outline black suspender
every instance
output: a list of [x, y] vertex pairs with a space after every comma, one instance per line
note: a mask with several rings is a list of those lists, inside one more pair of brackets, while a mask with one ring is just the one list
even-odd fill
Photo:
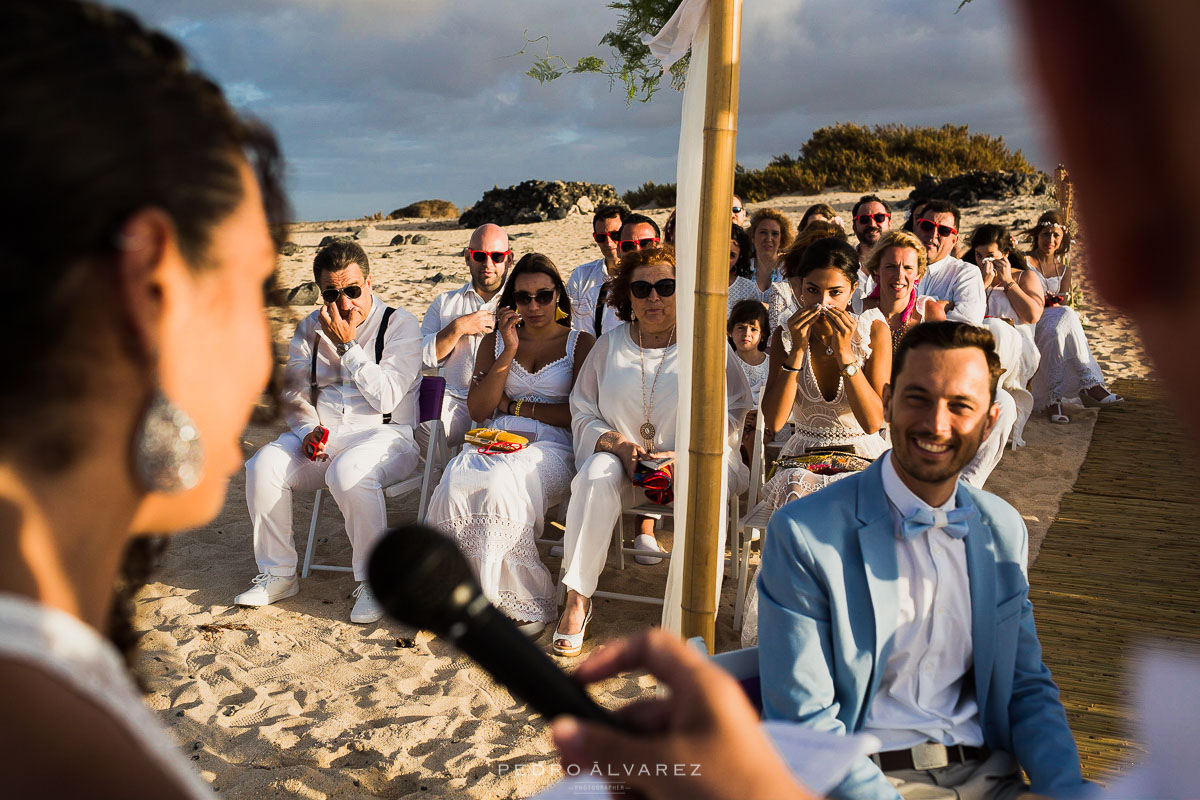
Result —
[[604, 315], [605, 303], [608, 291], [608, 283], [606, 282], [601, 285], [596, 306], [594, 312], [594, 336], [597, 340], [601, 336], [601, 332]]
[[[314, 335], [310, 371], [310, 402], [316, 409], [319, 392], [317, 381], [317, 352], [319, 344], [319, 330]], [[396, 309], [392, 307], [385, 307], [378, 332], [375, 338], [375, 359], [377, 364], [381, 362], [384, 351], [384, 339], [390, 318]], [[389, 424], [391, 420], [391, 413], [383, 414], [383, 424]]]

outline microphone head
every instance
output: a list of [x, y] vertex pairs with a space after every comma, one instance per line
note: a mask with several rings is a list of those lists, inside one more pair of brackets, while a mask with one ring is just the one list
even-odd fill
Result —
[[467, 615], [467, 607], [483, 593], [470, 566], [455, 544], [447, 536], [430, 527], [418, 523], [390, 529], [373, 550], [368, 567], [368, 580], [374, 594], [387, 613], [403, 623], [444, 635], [452, 625]]

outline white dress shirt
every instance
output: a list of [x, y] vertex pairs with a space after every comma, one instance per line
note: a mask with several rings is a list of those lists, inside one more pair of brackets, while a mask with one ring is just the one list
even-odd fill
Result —
[[441, 367], [446, 381], [446, 393], [465, 402], [473, 375], [477, 346], [485, 334], [464, 335], [460, 338], [448, 356], [440, 361], [436, 358], [436, 336], [448, 325], [456, 319], [484, 308], [495, 309], [498, 302], [499, 292], [486, 302], [475, 290], [472, 283], [468, 282], [458, 289], [446, 292], [437, 296], [422, 320], [421, 329], [422, 360], [425, 366], [431, 368]]
[[[372, 295], [372, 308], [356, 332], [356, 343], [341, 358], [319, 323], [320, 308], [299, 323], [291, 342], [283, 392], [285, 417], [292, 432], [301, 439], [319, 425], [329, 428], [331, 433], [380, 425], [385, 412], [392, 414], [393, 425], [406, 427], [410, 435], [416, 420], [421, 361], [419, 327], [415, 316], [398, 307], [391, 317], [385, 335], [383, 359], [377, 364], [375, 360], [375, 344], [386, 303], [376, 295]], [[311, 402], [310, 380], [314, 339], [318, 343], [316, 381], [319, 389], [316, 407]]]
[[[594, 335], [594, 314], [601, 288], [610, 276], [607, 271], [605, 262], [603, 258], [577, 266], [571, 274], [567, 284], [567, 291], [572, 311], [572, 327]], [[617, 317], [614, 308], [606, 304], [600, 334], [605, 333], [623, 323]]]
[[[964, 541], [946, 534], [942, 528], [931, 528], [907, 541], [898, 536], [903, 520], [922, 508], [932, 509], [908, 489], [897, 474], [890, 451], [883, 456], [882, 481], [890, 506], [896, 538], [897, 567], [897, 624], [883, 676], [864, 723], [863, 732], [878, 736], [883, 744], [881, 751], [906, 749], [928, 741], [951, 745], [980, 746], [984, 743], [975, 693], [965, 680], [973, 665], [973, 650], [969, 582]], [[957, 508], [954, 494], [939, 510], [948, 512]]]
[[930, 265], [918, 287], [919, 293], [955, 303], [953, 308], [947, 312], [947, 319], [971, 323], [978, 326], [982, 325], [986, 312], [985, 290], [979, 268], [950, 255]]

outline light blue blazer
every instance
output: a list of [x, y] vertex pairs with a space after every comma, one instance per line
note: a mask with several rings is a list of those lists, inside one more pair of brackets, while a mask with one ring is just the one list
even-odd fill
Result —
[[[887, 662], [896, 625], [897, 564], [893, 524], [878, 461], [868, 469], [782, 507], [770, 520], [759, 580], [759, 655], [765, 718], [797, 720], [818, 730], [852, 734], [861, 730]], [[1024, 569], [1028, 544], [1026, 527], [1016, 510], [996, 496], [959, 483], [957, 506], [974, 505], [980, 513], [971, 523], [965, 544], [970, 589], [975, 690], [987, 748], [1014, 754], [1030, 778], [1032, 792], [1052, 797], [1069, 796], [1084, 791], [1078, 754], [1056, 686], [1042, 661]], [[830, 796], [841, 798], [899, 798], [875, 763], [864, 757]]]

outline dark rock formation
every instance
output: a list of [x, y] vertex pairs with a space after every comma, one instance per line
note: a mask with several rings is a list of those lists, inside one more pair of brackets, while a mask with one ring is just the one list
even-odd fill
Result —
[[408, 244], [415, 245], [424, 245], [429, 244], [430, 240], [428, 237], [423, 234], [415, 234], [408, 240]]
[[322, 238], [318, 246], [319, 247], [323, 247], [336, 242], [350, 242], [354, 241], [353, 237], [341, 235], [334, 236], [333, 234]]
[[974, 170], [946, 178], [926, 175], [917, 184], [909, 196], [909, 201], [935, 199], [948, 200], [961, 208], [975, 205], [982, 200], [998, 200], [1021, 196], [1046, 194], [1050, 189], [1050, 177], [1041, 172], [1027, 173], [1012, 171], [988, 171]]
[[300, 251], [300, 246], [293, 242], [287, 241], [282, 244], [279, 251], [281, 255], [286, 256], [294, 255]]
[[451, 218], [459, 216], [459, 210], [453, 203], [439, 199], [419, 201], [402, 208], [395, 210], [389, 214], [389, 219], [416, 218]]
[[459, 217], [459, 224], [471, 228], [490, 222], [500, 225], [522, 224], [562, 219], [573, 213], [583, 213], [583, 207], [619, 202], [612, 185], [581, 182], [545, 181], [530, 180], [504, 189], [495, 187], [484, 194], [482, 199]]

